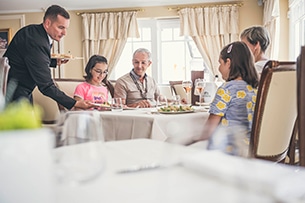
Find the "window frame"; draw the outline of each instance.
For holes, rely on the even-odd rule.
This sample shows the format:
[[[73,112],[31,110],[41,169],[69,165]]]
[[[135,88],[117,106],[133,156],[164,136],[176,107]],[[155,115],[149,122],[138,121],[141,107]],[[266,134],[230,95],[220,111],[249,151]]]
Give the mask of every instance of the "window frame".
[[[147,70],[147,74],[152,76],[156,81],[157,83],[162,84],[166,84],[169,82],[162,78],[162,71],[166,67],[162,67],[162,62],[163,56],[161,48],[162,47],[161,42],[162,44],[161,35],[161,30],[167,28],[174,28],[172,29],[178,28],[180,33],[180,21],[178,17],[173,18],[157,19],[146,19],[148,18],[137,19],[138,23],[139,30],[141,36],[142,29],[149,28],[151,37],[150,43],[150,47],[152,62],[151,67]],[[178,41],[180,40],[184,42],[184,50],[190,53],[189,58],[196,62],[199,58],[197,57],[192,58],[191,55],[192,55],[190,46],[194,47],[195,43],[187,43],[186,41],[194,42],[191,37],[179,36],[177,40]],[[181,80],[186,79],[190,79],[191,75],[191,70],[199,70],[191,66],[194,64],[199,64],[197,63],[192,63],[192,60],[187,61],[185,58],[184,64],[185,68],[184,79],[182,75]],[[136,39],[128,39],[126,43],[132,43],[132,50],[134,50],[138,47],[133,46],[133,43],[137,43],[139,41]],[[115,75],[116,70],[112,72],[114,73],[110,75],[109,79],[114,80],[122,75]],[[130,53],[130,63],[128,64],[132,69],[132,64],[131,62],[133,53]],[[205,68],[202,62],[202,70]],[[117,68],[119,63],[118,63],[115,68]],[[202,56],[201,59],[203,61]],[[199,52],[198,51],[197,56]]]

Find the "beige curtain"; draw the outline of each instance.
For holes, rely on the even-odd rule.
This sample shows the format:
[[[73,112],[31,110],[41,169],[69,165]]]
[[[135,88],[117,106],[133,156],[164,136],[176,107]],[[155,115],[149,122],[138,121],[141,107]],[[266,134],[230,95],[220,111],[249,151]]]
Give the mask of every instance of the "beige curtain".
[[[238,5],[234,5],[230,6],[207,7],[199,8],[185,8],[178,11],[178,14],[180,18],[180,35],[191,36],[196,44],[205,62],[209,69],[212,74],[220,74],[218,70],[218,61],[220,52],[223,47],[230,42],[239,40],[239,12]]]
[[[264,27],[269,31],[271,42],[268,48],[265,53],[268,58],[273,59],[278,59],[279,53],[279,45],[280,43],[279,38],[280,24],[279,20],[280,20],[279,0],[264,0],[263,22]]]
[[[116,12],[94,13],[86,13],[82,14],[83,35],[82,40],[83,45],[84,67],[87,62],[92,55],[97,54],[105,56],[108,61],[108,65],[109,73],[110,75],[115,65],[116,65],[126,43],[128,37],[134,37],[138,38],[139,36],[138,26],[136,16],[138,11],[129,11],[127,12]]]

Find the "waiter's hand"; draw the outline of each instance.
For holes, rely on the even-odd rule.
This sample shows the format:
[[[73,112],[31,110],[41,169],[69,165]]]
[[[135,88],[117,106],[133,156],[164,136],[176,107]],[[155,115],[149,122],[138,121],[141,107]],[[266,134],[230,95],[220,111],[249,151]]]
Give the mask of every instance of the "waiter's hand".
[[[92,101],[84,100],[79,100],[78,102],[77,100],[74,106],[75,108],[82,109],[89,109],[94,107],[94,103],[93,105]]]
[[[70,59],[65,59],[57,58],[57,65],[59,66],[63,64],[66,64],[69,60]]]

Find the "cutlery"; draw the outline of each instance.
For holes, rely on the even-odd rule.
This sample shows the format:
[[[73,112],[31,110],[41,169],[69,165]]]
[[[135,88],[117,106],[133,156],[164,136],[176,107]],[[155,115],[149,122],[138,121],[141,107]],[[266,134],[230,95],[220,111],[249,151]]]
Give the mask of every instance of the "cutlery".
[[[159,164],[155,163],[152,163],[148,164],[140,165],[136,165],[123,169],[119,170],[116,172],[121,174],[124,173],[131,173],[135,172],[148,170],[157,169],[163,167]]]

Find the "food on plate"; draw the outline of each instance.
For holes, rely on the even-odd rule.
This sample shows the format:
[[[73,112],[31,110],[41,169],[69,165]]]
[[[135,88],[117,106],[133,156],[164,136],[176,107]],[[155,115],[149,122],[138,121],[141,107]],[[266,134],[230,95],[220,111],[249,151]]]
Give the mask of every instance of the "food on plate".
[[[60,58],[60,54],[54,53],[52,53],[51,56],[51,58]]]
[[[52,53],[51,56],[51,58],[57,58],[68,59],[72,59],[73,58],[72,54],[66,54]]]
[[[183,106],[179,105],[181,106],[172,106],[162,107],[157,110],[160,112],[179,112],[190,111],[194,111],[194,109],[190,106]]]
[[[111,106],[109,102],[105,102],[100,105],[103,107],[110,107]]]
[[[61,54],[61,58],[65,58],[68,59],[73,58],[72,55],[73,54]]]
[[[99,107],[103,107],[110,108],[110,104],[108,102],[105,102],[101,103],[91,103],[94,105]]]

